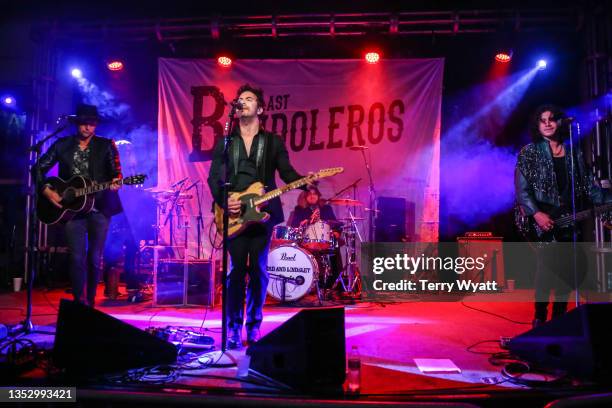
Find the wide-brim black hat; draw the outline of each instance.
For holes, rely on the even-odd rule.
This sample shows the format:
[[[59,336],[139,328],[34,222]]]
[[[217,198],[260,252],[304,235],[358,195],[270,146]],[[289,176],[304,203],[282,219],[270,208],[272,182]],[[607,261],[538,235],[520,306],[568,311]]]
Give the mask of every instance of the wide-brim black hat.
[[[97,124],[100,120],[100,116],[99,116],[97,107],[93,105],[83,104],[79,104],[76,108],[76,115],[71,118],[73,123],[79,124],[90,123],[95,123]]]

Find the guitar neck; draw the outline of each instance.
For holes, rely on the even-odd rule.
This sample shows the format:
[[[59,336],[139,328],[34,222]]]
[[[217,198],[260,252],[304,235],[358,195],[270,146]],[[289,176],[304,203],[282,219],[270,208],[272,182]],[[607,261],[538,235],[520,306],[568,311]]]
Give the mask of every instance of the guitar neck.
[[[597,207],[593,209],[584,210],[576,213],[575,219],[571,214],[559,218],[554,221],[559,226],[566,226],[571,224],[575,221],[581,221],[591,216],[592,214],[596,214],[608,211],[612,209],[612,204],[608,204]]]
[[[254,205],[258,205],[262,204],[287,192],[300,187],[307,183],[308,176],[303,178],[299,179],[269,192],[254,200]]]
[[[76,197],[84,196],[90,194],[91,194],[109,189],[113,182],[111,181],[100,183],[92,183],[92,185],[84,188],[76,189],[75,192]],[[123,185],[123,179],[122,179],[118,181],[117,180],[116,184]]]

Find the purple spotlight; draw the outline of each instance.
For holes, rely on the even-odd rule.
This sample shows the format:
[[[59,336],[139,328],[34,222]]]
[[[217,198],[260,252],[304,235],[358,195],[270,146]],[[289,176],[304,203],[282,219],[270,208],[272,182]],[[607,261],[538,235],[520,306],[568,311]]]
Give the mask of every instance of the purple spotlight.
[[[16,101],[14,97],[10,96],[6,96],[2,97],[2,104],[8,107],[13,107],[16,105]]]
[[[82,78],[83,75],[81,70],[78,68],[73,68],[71,71],[71,73],[72,77],[77,79]]]
[[[536,65],[539,70],[543,70],[547,68],[547,61],[543,59],[539,59]]]

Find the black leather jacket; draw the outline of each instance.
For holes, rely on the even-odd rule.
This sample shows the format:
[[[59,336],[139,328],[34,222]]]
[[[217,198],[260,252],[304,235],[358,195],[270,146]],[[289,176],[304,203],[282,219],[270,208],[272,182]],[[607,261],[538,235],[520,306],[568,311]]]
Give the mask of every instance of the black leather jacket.
[[[73,135],[57,139],[39,159],[33,170],[38,189],[42,188],[46,173],[57,163],[59,164],[58,176],[66,181],[73,176],[74,154],[79,145],[77,135]],[[89,162],[89,179],[98,182],[105,182],[122,176],[118,150],[113,140],[93,135],[90,145],[91,150]],[[107,190],[96,194],[95,208],[107,216],[112,216],[123,211],[117,191]]]
[[[545,140],[526,145],[519,153],[515,172],[515,186],[516,200],[525,215],[532,215],[541,210],[541,204],[551,207],[561,207],[560,196],[557,185],[551,149],[549,143]],[[576,203],[587,203],[598,204],[611,201],[612,197],[610,192],[599,187],[591,173],[586,166],[582,153],[579,148],[574,148],[575,166],[574,176],[575,180]],[[566,153],[567,168],[571,168],[570,163],[571,159],[570,155]],[[565,144],[565,152],[570,152],[569,144]]]

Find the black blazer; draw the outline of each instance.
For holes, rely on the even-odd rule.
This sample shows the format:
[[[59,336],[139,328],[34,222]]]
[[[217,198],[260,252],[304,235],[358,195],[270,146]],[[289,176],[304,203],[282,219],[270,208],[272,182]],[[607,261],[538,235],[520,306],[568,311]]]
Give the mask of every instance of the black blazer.
[[[57,163],[59,164],[59,177],[66,180],[72,177],[74,164],[73,158],[75,150],[79,148],[78,137],[74,135],[57,139],[39,159],[33,170],[38,189],[42,188],[46,173]],[[89,178],[97,182],[103,182],[122,177],[118,150],[113,140],[93,135],[90,145]],[[109,217],[123,211],[118,192],[108,190],[96,193],[95,207],[105,215]]]
[[[258,176],[258,180],[264,184],[266,192],[277,188],[275,177],[277,171],[284,182],[289,183],[294,181],[303,177],[293,167],[290,162],[288,152],[283,141],[279,136],[260,129],[260,134],[265,137],[264,154],[261,164],[257,169]],[[216,144],[213,152],[213,156],[208,179],[208,183],[213,199],[217,204],[222,205],[222,190],[220,186],[223,180],[223,155],[224,141],[222,137]],[[271,200],[261,209],[272,215],[269,221],[273,226],[284,221],[284,215],[280,199],[278,197]],[[234,169],[233,156],[230,148],[229,169],[230,175],[234,174]],[[229,191],[233,191],[231,187]],[[234,137],[241,137],[237,135]]]

